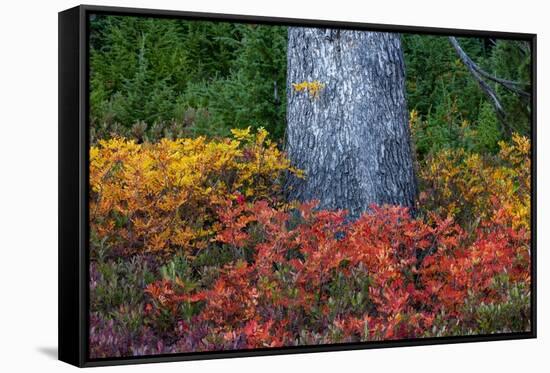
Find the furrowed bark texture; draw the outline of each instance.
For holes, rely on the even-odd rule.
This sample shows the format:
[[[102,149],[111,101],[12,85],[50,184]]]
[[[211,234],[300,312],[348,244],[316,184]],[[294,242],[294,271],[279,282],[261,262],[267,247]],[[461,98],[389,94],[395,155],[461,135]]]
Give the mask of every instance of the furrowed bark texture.
[[[289,197],[303,201],[315,199],[320,201],[320,209],[348,209],[351,218],[355,218],[367,210],[370,204],[389,204],[413,207],[417,189],[411,149],[405,93],[405,77],[404,62],[399,35],[395,34],[360,31],[291,27],[288,34],[287,109],[287,149],[289,157],[295,166],[305,171],[305,180],[290,175],[287,187]],[[316,98],[306,92],[297,92],[292,83],[311,82],[315,81],[325,84]]]

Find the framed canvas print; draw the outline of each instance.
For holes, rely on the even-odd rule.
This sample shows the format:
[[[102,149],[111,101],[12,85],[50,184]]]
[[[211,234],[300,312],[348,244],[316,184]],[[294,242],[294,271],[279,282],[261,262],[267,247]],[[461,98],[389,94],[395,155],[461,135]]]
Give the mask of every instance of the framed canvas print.
[[[59,359],[78,366],[89,366],[530,338],[536,337],[535,153],[536,87],[536,35],[528,34],[104,7],[80,6],[59,13]]]

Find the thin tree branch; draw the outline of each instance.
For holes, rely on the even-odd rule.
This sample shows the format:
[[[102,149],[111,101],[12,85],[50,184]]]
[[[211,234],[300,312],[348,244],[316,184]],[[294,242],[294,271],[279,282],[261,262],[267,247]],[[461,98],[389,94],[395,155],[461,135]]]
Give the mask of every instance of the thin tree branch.
[[[505,119],[506,118],[506,114],[502,105],[498,97],[492,87],[485,82],[482,77],[477,66],[462,49],[455,37],[448,37],[451,43],[461,60],[475,79],[482,90],[489,99],[501,123],[501,129],[503,133],[509,135],[510,133],[510,129]]]
[[[530,93],[527,92],[516,87],[524,85],[523,83],[515,81],[499,78],[495,76],[490,74],[482,69],[463,51],[455,37],[449,37],[451,43],[459,55],[464,64],[478,72],[482,76],[501,85],[505,88],[514,93],[524,97],[530,97]]]
[[[483,70],[478,67],[477,70],[481,75],[488,79],[500,84],[505,88],[512,92],[524,97],[530,97],[530,93],[515,87],[523,85],[522,83],[514,81],[499,78],[490,74]]]

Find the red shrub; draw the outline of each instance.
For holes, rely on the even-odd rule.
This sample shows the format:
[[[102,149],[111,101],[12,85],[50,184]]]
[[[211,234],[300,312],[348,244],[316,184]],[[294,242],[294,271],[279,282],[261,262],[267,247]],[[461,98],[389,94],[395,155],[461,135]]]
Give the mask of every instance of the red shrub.
[[[529,283],[529,235],[527,231],[514,229],[505,211],[497,213],[494,221],[482,223],[474,235],[468,235],[449,218],[431,217],[432,225],[411,217],[405,208],[372,206],[370,212],[353,222],[347,222],[343,211],[316,211],[314,203],[299,205],[296,210],[276,210],[266,202],[246,203],[228,203],[219,213],[222,226],[216,238],[219,243],[251,251],[251,256],[224,267],[213,286],[187,294],[176,291],[166,282],[151,285],[147,290],[156,307],[164,308],[176,317],[178,305],[184,302],[199,302],[201,306],[196,316],[198,321],[209,324],[211,336],[223,336],[224,343],[243,344],[249,348],[310,343],[332,343],[344,341],[409,338],[419,337],[441,332],[433,322],[442,318],[454,326],[464,322],[475,329],[475,317],[464,308],[466,302],[489,304],[506,301],[508,293],[495,285],[495,277],[505,275],[511,283]]]

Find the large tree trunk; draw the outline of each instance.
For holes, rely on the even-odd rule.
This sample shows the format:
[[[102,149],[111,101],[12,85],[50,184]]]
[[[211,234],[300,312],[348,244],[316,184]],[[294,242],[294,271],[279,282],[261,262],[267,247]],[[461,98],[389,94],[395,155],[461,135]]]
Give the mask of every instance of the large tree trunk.
[[[305,180],[291,176],[288,185],[289,198],[303,201],[315,199],[320,201],[320,208],[331,209],[347,209],[353,219],[366,211],[371,203],[389,204],[413,207],[417,189],[411,149],[405,90],[404,62],[399,35],[389,33],[290,27],[288,32],[287,111],[287,150],[290,158],[295,166],[306,171]],[[317,94],[297,90],[293,84],[317,81],[324,85]]]

